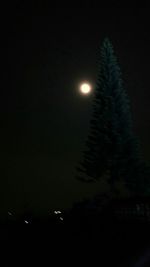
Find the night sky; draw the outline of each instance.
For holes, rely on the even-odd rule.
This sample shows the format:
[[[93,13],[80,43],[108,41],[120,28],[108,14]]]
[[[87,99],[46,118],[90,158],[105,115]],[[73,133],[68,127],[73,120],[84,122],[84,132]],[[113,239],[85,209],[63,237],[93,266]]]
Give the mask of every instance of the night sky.
[[[142,8],[137,6],[133,8],[114,5],[107,7],[90,6],[54,8],[35,4],[18,4],[14,1],[9,7],[5,6],[3,14],[2,55],[3,76],[1,86],[0,110],[1,114],[0,149],[1,160],[0,187],[0,208],[2,217],[9,210],[20,213],[29,208],[36,213],[47,213],[51,209],[69,207],[74,202],[86,196],[105,189],[105,185],[99,183],[87,185],[75,180],[75,167],[80,159],[88,133],[92,102],[92,95],[84,96],[79,93],[79,84],[85,80],[92,84],[93,90],[96,82],[97,70],[96,59],[97,50],[105,37],[109,37],[115,49],[122,70],[126,88],[131,99],[135,132],[139,136],[143,153],[146,160],[150,160],[150,128],[149,124],[150,110],[149,104],[150,94],[150,15],[149,7]]]

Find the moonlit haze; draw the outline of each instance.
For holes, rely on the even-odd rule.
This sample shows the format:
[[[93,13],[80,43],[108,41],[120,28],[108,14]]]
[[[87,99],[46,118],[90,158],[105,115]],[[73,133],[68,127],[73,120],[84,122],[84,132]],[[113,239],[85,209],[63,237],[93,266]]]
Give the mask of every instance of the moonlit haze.
[[[87,94],[91,93],[92,88],[90,87],[92,86],[88,83],[82,83],[80,86],[80,92],[83,94]]]

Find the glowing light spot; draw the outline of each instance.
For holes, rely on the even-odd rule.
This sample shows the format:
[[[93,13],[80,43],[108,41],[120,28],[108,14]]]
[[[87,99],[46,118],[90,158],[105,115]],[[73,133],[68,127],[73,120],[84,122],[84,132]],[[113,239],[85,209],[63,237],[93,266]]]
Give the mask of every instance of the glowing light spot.
[[[80,85],[80,92],[83,94],[89,94],[91,91],[91,85],[87,83],[84,83]]]
[[[55,214],[61,214],[61,211],[57,210],[59,211],[54,211]]]

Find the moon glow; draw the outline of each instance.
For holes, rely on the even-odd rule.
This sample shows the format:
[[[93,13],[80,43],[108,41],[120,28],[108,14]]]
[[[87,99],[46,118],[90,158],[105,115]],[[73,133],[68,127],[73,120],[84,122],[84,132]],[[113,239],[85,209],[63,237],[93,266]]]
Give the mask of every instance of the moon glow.
[[[80,92],[85,95],[90,93],[91,91],[91,85],[88,83],[82,83],[80,86]]]

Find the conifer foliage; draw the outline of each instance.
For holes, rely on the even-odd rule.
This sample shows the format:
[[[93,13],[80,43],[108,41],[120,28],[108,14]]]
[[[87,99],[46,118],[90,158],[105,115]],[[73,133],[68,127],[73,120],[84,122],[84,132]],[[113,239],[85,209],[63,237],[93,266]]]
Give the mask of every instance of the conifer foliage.
[[[124,88],[121,71],[116,58],[113,47],[110,41],[106,37],[99,52],[98,65],[98,75],[93,104],[92,117],[90,123],[90,132],[86,142],[86,148],[83,154],[83,159],[77,168],[78,174],[78,179],[88,182],[101,179],[106,172],[110,174],[109,182],[111,186],[111,190],[114,190],[116,182],[120,180],[125,184],[132,193],[137,194],[145,192],[148,184],[148,169],[142,159],[140,153],[138,140],[137,139],[133,132],[132,116],[130,108],[130,103],[129,98]]]

